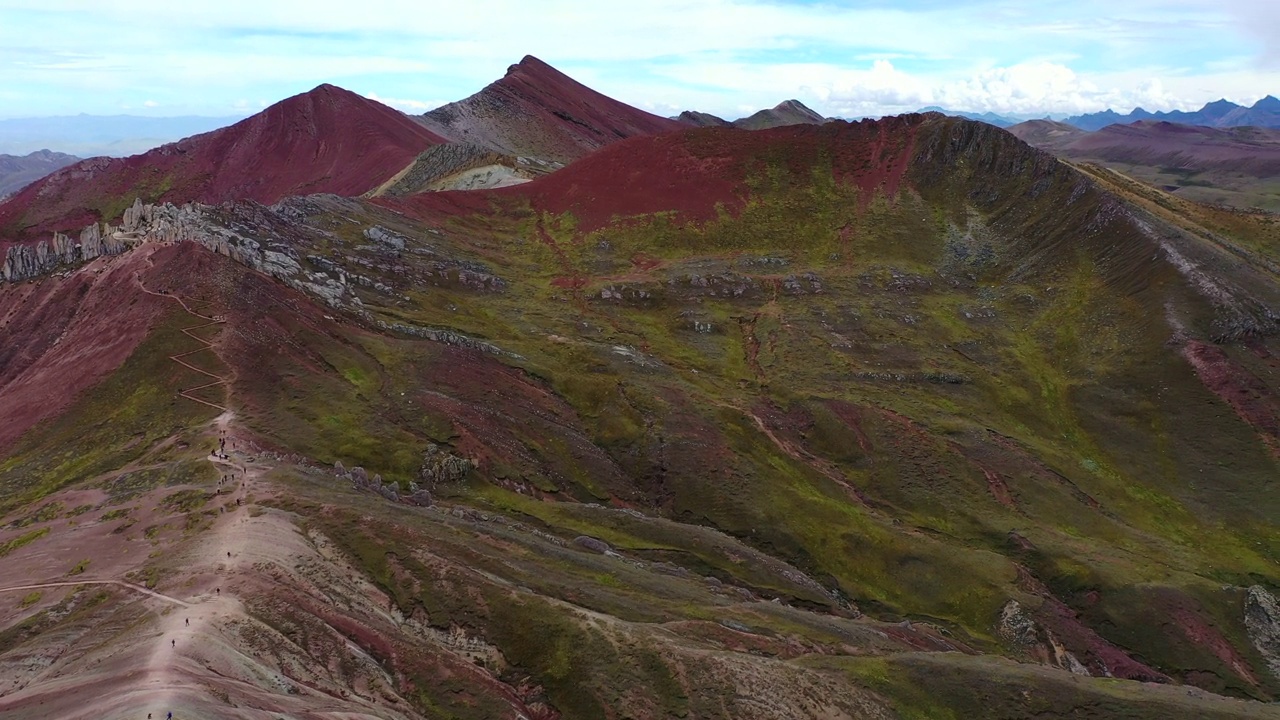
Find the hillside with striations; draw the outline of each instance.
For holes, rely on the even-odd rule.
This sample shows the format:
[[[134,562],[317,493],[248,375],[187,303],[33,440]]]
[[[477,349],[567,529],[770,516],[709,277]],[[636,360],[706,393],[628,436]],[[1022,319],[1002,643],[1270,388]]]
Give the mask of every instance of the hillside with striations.
[[[113,220],[136,196],[148,201],[217,203],[241,198],[269,203],[290,195],[325,192],[353,195],[365,192],[400,170],[422,151],[445,141],[396,110],[328,84],[278,103],[253,116],[228,127],[173,143],[129,158],[94,158],[71,165],[32,185],[0,205],[0,238],[29,237],[55,230],[78,229],[92,220]]]
[[[526,56],[520,63],[510,66],[505,76],[468,98],[431,111],[418,118],[431,131],[456,142],[466,142],[511,156],[528,156],[562,163],[571,161],[605,145],[633,136],[654,134],[680,129],[681,124],[632,107],[586,87],[537,58]]]

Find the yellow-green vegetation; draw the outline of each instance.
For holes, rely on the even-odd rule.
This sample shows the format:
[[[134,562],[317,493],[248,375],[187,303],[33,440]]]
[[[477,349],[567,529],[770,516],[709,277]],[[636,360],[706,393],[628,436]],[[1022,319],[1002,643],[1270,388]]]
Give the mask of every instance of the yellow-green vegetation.
[[[291,327],[330,371],[311,374],[297,363],[267,367],[255,391],[267,410],[248,419],[265,435],[327,463],[357,464],[400,482],[413,479],[426,443],[478,442],[492,451],[464,485],[435,488],[433,493],[509,514],[567,539],[583,534],[777,597],[831,608],[841,596],[878,618],[932,621],[987,651],[1002,647],[993,627],[1006,600],[1042,605],[1023,577],[1030,574],[1110,641],[1179,678],[1197,666],[1230,676],[1207,645],[1176,654],[1144,624],[1142,608],[1185,606],[1198,616],[1227,611],[1220,600],[1188,603],[1210,584],[1278,583],[1280,501],[1264,488],[1280,468],[1252,429],[1203,385],[1175,347],[1165,317],[1210,328],[1216,311],[1163,264],[1150,238],[1122,219],[1107,197],[1064,164],[1020,151],[1013,139],[994,136],[999,152],[954,158],[911,170],[914,189],[869,197],[838,178],[829,157],[764,153],[747,164],[743,208],[694,225],[669,212],[622,219],[587,233],[573,213],[548,214],[517,205],[495,215],[446,221],[447,252],[488,265],[508,283],[502,292],[480,292],[456,285],[404,288],[409,301],[362,293],[366,310],[389,323],[449,329],[512,354],[462,358],[439,344],[353,333],[339,337]],[[679,528],[701,526],[790,565],[822,587],[802,589],[754,566],[731,563]],[[1196,219],[1208,234],[1244,233],[1237,247],[1263,254],[1270,240],[1237,219],[1207,211]],[[575,575],[596,607],[619,611],[612,572]],[[636,522],[547,500],[630,504],[671,524]],[[1218,620],[1234,648],[1249,653],[1238,615]],[[1257,697],[1271,691],[1228,679],[1214,688]],[[1163,590],[1143,599],[1120,590],[1137,582]],[[939,157],[955,152],[946,140],[929,140]],[[548,399],[526,414],[524,393]],[[374,572],[397,594],[389,569]],[[1231,358],[1264,370],[1242,350]],[[494,381],[514,365],[516,382]]]
[[[1280,502],[1274,424],[1277,406],[1274,270],[1280,239],[1268,220],[1190,206],[1090,168],[1088,176],[985,126],[938,120],[918,138],[897,196],[856,187],[849,174],[890,174],[878,155],[859,167],[832,147],[766,148],[729,166],[745,172],[738,198],[699,223],[662,208],[586,230],[593,207],[549,213],[517,198],[427,225],[382,208],[319,201],[297,246],[393,289],[359,281],[360,325],[286,311],[281,288],[249,277],[240,285],[234,370],[236,416],[267,445],[406,485],[420,479],[443,508],[412,508],[351,487],[328,470],[292,469],[271,477],[291,490],[263,500],[329,540],[407,616],[441,633],[462,629],[496,646],[510,667],[504,676],[568,717],[601,717],[623,705],[636,717],[709,716],[728,711],[699,704],[738,686],[707,668],[729,656],[775,680],[795,671],[889,698],[903,717],[1102,715],[1177,716],[1213,707],[1133,683],[1081,679],[1008,661],[1075,658],[1092,672],[1171,679],[1239,697],[1270,700],[1280,689],[1243,623],[1244,587],[1280,587]],[[156,396],[123,413],[128,395],[95,389],[68,419],[37,429],[0,468],[1,502],[31,503],[78,478],[96,476],[117,502],[166,483],[188,485],[162,501],[193,532],[214,514],[203,508],[210,465],[190,451],[148,450],[173,435],[209,445],[196,428],[211,414]],[[404,670],[419,713],[450,715],[430,670]],[[422,245],[393,256],[365,243],[361,230],[378,223]],[[1011,599],[1039,629],[1030,648],[997,626]],[[134,358],[115,376],[136,383],[145,369],[172,385],[177,371]],[[427,481],[429,457],[469,460],[462,477]],[[693,134],[694,159],[716,165],[714,134]],[[301,632],[278,607],[253,609],[285,634]],[[149,354],[179,346],[171,323],[147,340]],[[92,413],[115,413],[115,426],[94,426]],[[408,326],[408,332],[378,332],[378,322]],[[461,282],[461,269],[495,282]],[[1215,352],[1193,357],[1194,342]]]
[[[24,546],[42,537],[50,532],[50,528],[47,527],[27,532],[0,543],[0,557],[3,557]]]
[[[31,607],[40,601],[42,597],[42,593],[39,591],[34,591],[25,595],[21,600],[19,607],[24,608]]]
[[[211,498],[210,492],[200,489],[192,488],[173,493],[165,497],[161,502],[163,506],[176,513],[190,513],[199,509]]]
[[[36,523],[47,522],[62,516],[64,505],[60,502],[52,502],[41,506],[31,514],[18,519],[12,525],[15,527],[26,527]]]
[[[82,560],[73,567],[67,572],[67,576],[73,576],[83,574],[91,563],[91,559],[86,558]]]
[[[193,373],[170,361],[167,356],[189,349],[193,341],[178,331],[190,322],[190,317],[180,311],[169,314],[116,371],[57,418],[30,430],[0,464],[0,512],[31,503],[71,483],[114,471],[146,455],[150,449],[176,431],[189,432],[216,414],[211,407],[174,400],[178,387],[191,386]]]

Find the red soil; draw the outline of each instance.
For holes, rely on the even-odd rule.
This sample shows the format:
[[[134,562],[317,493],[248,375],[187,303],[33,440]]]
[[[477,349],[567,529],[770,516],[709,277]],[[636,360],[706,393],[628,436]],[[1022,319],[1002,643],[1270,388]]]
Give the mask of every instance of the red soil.
[[[423,119],[426,125],[453,139],[481,144],[509,154],[529,155],[566,162],[624,138],[661,133],[684,128],[681,123],[648,113],[608,97],[576,81],[536,58],[527,55],[520,63],[511,66],[505,76],[469,98],[427,113]]]
[[[424,149],[446,141],[393,109],[330,85],[322,85],[307,93],[291,97],[230,127],[185,139],[130,158],[92,158],[61,170],[25,189],[0,207],[0,233],[17,239],[57,230],[77,230],[97,219],[103,208],[117,206],[120,198],[142,197],[146,201],[219,203],[240,198],[272,204],[286,196],[324,192],[350,196],[361,194],[400,171]]]
[[[1239,417],[1257,430],[1261,439],[1274,456],[1280,458],[1280,400],[1275,397],[1264,383],[1230,359],[1220,347],[1192,339],[1183,349],[1183,354],[1193,367],[1202,383],[1217,396],[1231,405]]]
[[[1049,597],[1036,614],[1036,619],[1062,641],[1063,645],[1070,651],[1096,675],[1101,675],[1101,669],[1117,678],[1150,682],[1170,682],[1170,677],[1134,659],[1122,650],[1108,642],[1079,620],[1076,612],[1055,598]]]
[[[1191,642],[1208,650],[1242,679],[1256,687],[1260,682],[1255,674],[1251,671],[1247,662],[1224,636],[1198,613],[1185,607],[1178,607],[1173,610],[1171,618]]]
[[[0,330],[6,341],[0,345],[0,425],[0,451],[10,447],[25,431],[47,418],[56,417],[84,390],[95,385],[121,365],[154,324],[173,305],[170,301],[138,293],[132,273],[147,271],[143,256],[135,253],[119,258],[101,258],[65,278],[50,277],[34,283],[0,284],[0,307],[4,307]]]
[[[677,222],[703,222],[715,219],[720,211],[739,213],[748,199],[744,181],[771,165],[783,167],[797,185],[809,182],[812,169],[829,166],[837,182],[858,187],[864,207],[879,193],[893,199],[907,180],[919,129],[935,119],[926,115],[910,115],[856,123],[830,122],[820,126],[802,125],[759,131],[743,131],[730,128],[702,128],[655,136],[637,137],[612,144],[554,173],[522,185],[491,190],[427,193],[400,199],[379,198],[379,203],[428,221],[491,210],[495,205],[515,212],[524,208],[555,214],[573,213],[579,232],[591,232],[619,219],[658,213],[673,213]]]
[[[1147,682],[1171,682],[1168,676],[1132,658],[1123,650],[1109,642],[1083,623],[1075,611],[1052,595],[1050,591],[1025,568],[1018,567],[1019,583],[1025,590],[1042,596],[1044,601],[1034,614],[1035,619],[1046,629],[1059,639],[1065,648],[1070,652],[1096,676],[1109,675],[1117,678]]]
[[[831,122],[821,126],[802,125],[750,132],[721,128],[705,128],[622,141],[593,154],[556,173],[519,186],[492,191],[495,196],[526,198],[535,209],[555,213],[572,212],[584,233],[603,226],[616,218],[671,211],[684,221],[706,221],[716,217],[719,207],[732,212],[743,208],[743,180],[770,164],[782,164],[797,182],[808,182],[810,169],[829,163],[837,181],[860,188],[864,205],[879,191],[893,198],[902,185],[912,159],[916,130],[930,118],[920,114],[853,123]]]

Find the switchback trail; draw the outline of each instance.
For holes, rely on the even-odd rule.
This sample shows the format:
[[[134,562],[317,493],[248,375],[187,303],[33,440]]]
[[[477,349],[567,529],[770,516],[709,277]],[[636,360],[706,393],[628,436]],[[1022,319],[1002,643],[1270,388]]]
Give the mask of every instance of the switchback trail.
[[[184,300],[175,295],[153,291],[146,287],[139,276],[135,273],[135,279],[141,291],[155,296],[169,298],[179,303],[188,314],[209,321],[198,325],[181,328],[181,332],[201,344],[196,350],[169,356],[170,359],[188,369],[213,379],[212,381],[195,387],[180,390],[179,395],[195,402],[226,412],[228,408],[191,395],[192,392],[219,385],[227,385],[227,379],[186,362],[180,358],[198,353],[207,349],[212,351],[213,344],[190,331],[216,325],[222,324],[226,321],[199,313],[191,309]]]

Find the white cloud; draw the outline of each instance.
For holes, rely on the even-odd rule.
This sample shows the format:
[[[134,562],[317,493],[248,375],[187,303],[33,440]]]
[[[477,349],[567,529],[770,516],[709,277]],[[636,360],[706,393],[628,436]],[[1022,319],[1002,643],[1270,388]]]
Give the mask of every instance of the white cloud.
[[[589,0],[470,0],[462,4],[417,0],[378,0],[364,4],[326,0],[224,0],[218,3],[177,3],[159,0],[0,0],[0,13],[13,8],[0,23],[0,92],[10,113],[17,104],[104,109],[143,91],[163,100],[166,112],[223,111],[240,97],[267,97],[274,101],[329,81],[412,113],[444,104],[420,98],[458,99],[485,86],[525,53],[537,55],[608,95],[651,108],[694,108],[733,116],[739,106],[760,108],[794,96],[827,114],[860,115],[907,110],[930,104],[1002,112],[1072,112],[1140,104],[1152,109],[1197,105],[1222,95],[1234,99],[1280,91],[1267,67],[1280,67],[1280,2],[1259,0],[1091,0],[1031,6],[1014,0],[862,6],[777,0],[658,0],[627,4]],[[57,25],[57,36],[39,31]]]
[[[433,100],[423,101],[419,100],[384,97],[372,92],[364,95],[369,99],[379,102],[407,113],[420,114],[444,105],[448,101],[437,101]]]
[[[151,108],[159,107],[159,103],[153,100],[146,100],[143,104],[144,107]]]

